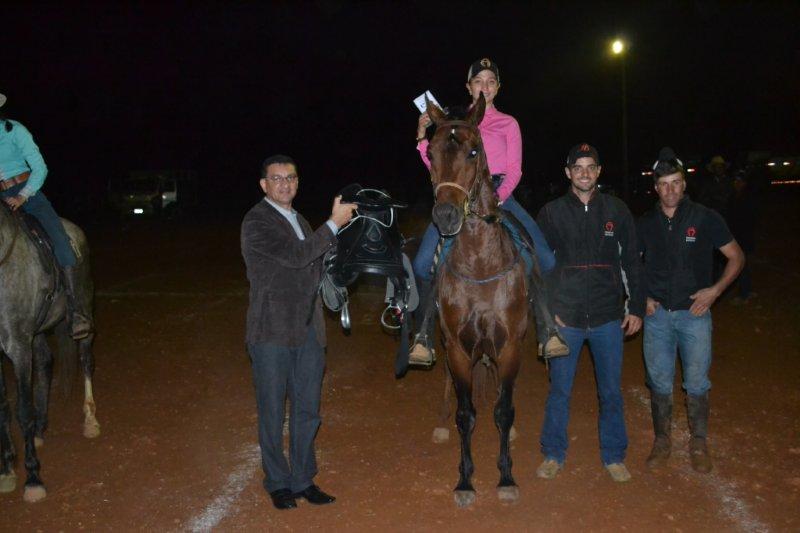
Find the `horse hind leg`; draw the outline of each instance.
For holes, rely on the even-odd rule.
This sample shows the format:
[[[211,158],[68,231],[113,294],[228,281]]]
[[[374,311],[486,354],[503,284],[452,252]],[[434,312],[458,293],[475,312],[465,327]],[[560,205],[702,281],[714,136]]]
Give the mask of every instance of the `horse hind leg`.
[[[4,376],[3,371],[3,361],[4,355],[0,350],[0,493],[6,493],[13,492],[16,487],[16,475],[14,471],[15,451],[10,433],[11,413],[7,396]]]
[[[471,438],[474,430],[476,418],[474,406],[472,402],[472,389],[470,367],[459,375],[455,375],[454,379],[458,404],[456,415],[456,421],[461,439],[461,459],[459,467],[460,478],[454,492],[454,497],[456,505],[461,508],[469,506],[475,501],[475,491],[471,481],[474,470],[474,465],[471,454]],[[464,364],[469,361],[462,353]],[[447,353],[452,353],[449,349]]]
[[[34,337],[33,343],[34,371],[34,395],[35,429],[34,443],[37,448],[41,448],[44,443],[44,433],[48,425],[48,408],[53,366],[53,355],[48,345],[44,334],[39,334]]]
[[[100,434],[100,425],[96,418],[96,405],[93,396],[92,378],[94,369],[94,363],[93,354],[91,349],[94,335],[90,334],[88,337],[78,340],[78,349],[83,370],[84,376],[84,399],[83,410],[84,414],[83,435],[87,438],[97,438]]]

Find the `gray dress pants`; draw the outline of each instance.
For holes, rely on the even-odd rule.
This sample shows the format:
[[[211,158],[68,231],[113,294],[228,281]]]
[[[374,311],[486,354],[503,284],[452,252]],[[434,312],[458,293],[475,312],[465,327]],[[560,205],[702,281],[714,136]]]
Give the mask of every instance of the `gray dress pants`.
[[[319,413],[324,362],[324,349],[318,344],[313,326],[309,326],[304,344],[300,347],[289,347],[266,343],[248,344],[252,367],[258,414],[258,430],[263,469],[265,473],[264,486],[269,493],[286,487],[293,492],[300,492],[312,484],[317,471],[314,442],[321,421]],[[287,462],[283,449],[283,425],[285,413],[285,403],[287,396],[291,404],[289,421],[290,441],[289,462]]]

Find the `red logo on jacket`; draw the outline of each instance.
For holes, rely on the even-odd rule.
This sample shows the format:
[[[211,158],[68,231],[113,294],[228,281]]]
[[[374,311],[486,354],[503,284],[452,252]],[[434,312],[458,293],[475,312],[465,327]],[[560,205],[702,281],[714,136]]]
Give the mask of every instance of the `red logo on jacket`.
[[[609,237],[613,237],[614,235],[614,225],[613,221],[607,221],[604,226],[605,232],[604,231],[605,236]]]
[[[686,242],[695,242],[696,240],[696,234],[697,232],[695,227],[694,226],[690,226],[686,231]]]

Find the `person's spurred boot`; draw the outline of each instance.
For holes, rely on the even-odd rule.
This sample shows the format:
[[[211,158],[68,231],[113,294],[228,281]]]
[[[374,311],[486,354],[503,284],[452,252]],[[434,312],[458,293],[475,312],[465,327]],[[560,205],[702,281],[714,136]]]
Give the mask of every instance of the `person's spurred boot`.
[[[68,312],[70,316],[71,332],[71,336],[76,340],[87,337],[91,333],[93,326],[89,317],[90,313],[87,302],[78,292],[77,288],[78,286],[77,273],[74,267],[63,267],[65,283],[66,293],[68,301]]]
[[[412,341],[412,345],[409,355],[409,364],[419,366],[431,366],[435,361],[435,351],[433,347],[435,323],[435,305],[432,290],[432,282],[418,277],[416,281],[419,298],[419,305],[414,314],[415,333]]]
[[[651,393],[651,411],[655,437],[652,449],[646,460],[646,464],[648,468],[657,468],[665,465],[671,453],[671,439],[670,435],[671,431],[672,411],[673,404],[671,395],[666,395]]]
[[[687,412],[691,436],[689,447],[692,468],[696,471],[702,473],[707,473],[711,471],[713,466],[707,448],[707,429],[709,412],[708,393],[701,395],[687,395]]]

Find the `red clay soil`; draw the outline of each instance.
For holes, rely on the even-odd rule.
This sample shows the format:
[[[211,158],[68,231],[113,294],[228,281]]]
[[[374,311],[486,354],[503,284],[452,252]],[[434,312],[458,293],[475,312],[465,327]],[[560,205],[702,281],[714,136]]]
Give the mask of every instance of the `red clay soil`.
[[[474,446],[476,502],[470,509],[457,509],[451,493],[458,476],[459,445],[452,419],[450,442],[432,444],[443,387],[442,365],[395,380],[391,369],[397,341],[381,331],[378,321],[382,294],[380,283],[362,283],[352,296],[353,334],[344,336],[334,315],[328,322],[329,343],[323,401],[323,425],[317,439],[319,485],[339,498],[332,506],[312,507],[302,500],[295,511],[275,511],[262,487],[255,423],[255,404],[243,336],[247,286],[238,247],[238,225],[139,225],[127,229],[90,232],[98,293],[95,390],[101,437],[89,441],[81,435],[81,387],[71,396],[52,399],[50,428],[40,455],[48,496],[42,503],[24,504],[21,489],[0,496],[2,531],[308,530],[645,531],[800,531],[800,342],[798,328],[800,223],[797,196],[772,199],[753,263],[757,298],[737,307],[728,296],[714,308],[715,331],[710,445],[716,467],[710,475],[695,474],[688,465],[685,409],[676,405],[676,447],[668,468],[656,473],[643,467],[652,437],[639,336],[626,343],[623,382],[630,445],[626,462],[634,478],[624,485],[612,482],[600,464],[597,437],[597,402],[590,357],[584,353],[575,383],[567,465],[555,481],[538,480],[533,472],[541,459],[537,446],[547,388],[546,368],[531,355],[522,367],[515,394],[517,438],[512,447],[515,477],[521,491],[516,504],[501,504],[496,497],[498,437],[491,417],[491,400],[479,401]],[[418,232],[421,218],[404,222]],[[6,367],[7,384],[13,389],[13,378]],[[18,426],[14,424],[15,441],[20,449]],[[18,458],[17,474],[25,478]],[[683,397],[676,382],[676,398]]]

